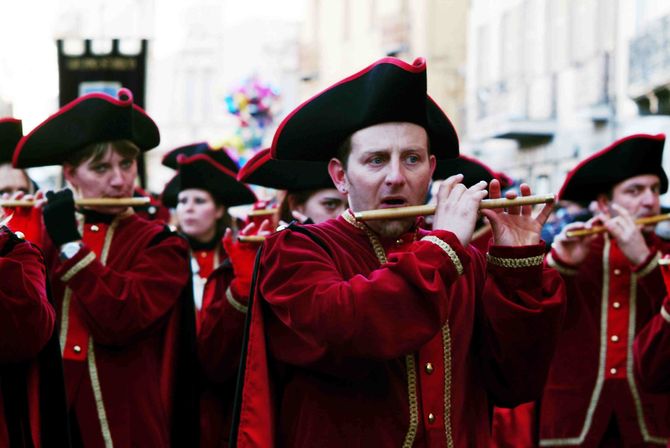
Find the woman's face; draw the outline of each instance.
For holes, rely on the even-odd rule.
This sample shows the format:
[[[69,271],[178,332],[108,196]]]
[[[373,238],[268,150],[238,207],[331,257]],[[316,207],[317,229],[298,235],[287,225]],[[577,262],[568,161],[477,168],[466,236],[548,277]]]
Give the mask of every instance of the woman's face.
[[[346,195],[340,192],[336,188],[331,189],[321,189],[312,194],[304,204],[298,205],[294,208],[299,212],[312,219],[313,222],[317,224],[338,216],[347,208],[347,199]]]
[[[176,211],[179,227],[184,234],[200,242],[208,242],[215,237],[217,229],[217,220],[221,218],[225,211],[224,207],[216,204],[212,196],[208,191],[197,189],[187,189],[179,192]]]

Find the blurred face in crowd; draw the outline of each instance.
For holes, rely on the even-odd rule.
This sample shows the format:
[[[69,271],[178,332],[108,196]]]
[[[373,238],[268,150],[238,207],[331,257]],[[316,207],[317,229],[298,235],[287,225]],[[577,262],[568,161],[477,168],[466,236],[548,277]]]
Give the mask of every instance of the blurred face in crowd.
[[[127,153],[119,150],[111,143],[105,143],[105,148],[96,155],[82,161],[78,164],[64,163],[63,170],[65,178],[73,187],[80,198],[125,198],[132,197],[137,174],[136,153]],[[91,208],[97,211],[108,214],[117,214],[127,209],[127,207],[109,207]]]
[[[400,207],[423,204],[436,163],[435,157],[429,154],[428,136],[424,128],[416,124],[401,122],[393,122],[371,126],[355,132],[350,139],[350,150],[345,165],[339,159],[331,159],[329,166],[329,171],[336,186],[347,193],[350,207],[354,211]],[[366,224],[382,237],[396,237],[409,230],[415,222],[415,218],[370,221]]]
[[[0,164],[0,195],[6,193],[12,195],[12,194],[20,191],[24,193],[30,193],[32,189],[31,187],[31,183],[25,171],[13,168],[10,163]]]
[[[598,204],[601,211],[607,212],[612,216],[616,215],[616,211],[612,210],[611,203],[617,204],[627,210],[633,218],[639,218],[656,215],[660,213],[660,180],[657,175],[648,174],[631,177],[615,185],[612,189],[610,197],[606,195],[601,195],[598,199]]]
[[[218,220],[222,218],[225,212],[225,208],[221,205],[217,205],[213,197],[208,191],[199,189],[185,189],[179,193],[176,211],[179,228],[185,234],[199,242],[210,242],[216,235]]]
[[[347,196],[334,188],[317,190],[311,195],[307,199],[304,203],[295,205],[291,208],[310,218],[316,224],[326,221],[331,218],[335,218],[342,213],[346,209],[347,201]]]

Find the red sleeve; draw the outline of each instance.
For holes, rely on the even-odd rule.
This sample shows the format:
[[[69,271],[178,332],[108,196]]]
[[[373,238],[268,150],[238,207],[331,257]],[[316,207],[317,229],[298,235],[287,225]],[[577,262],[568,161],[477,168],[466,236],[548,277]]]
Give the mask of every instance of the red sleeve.
[[[663,298],[666,294],[666,290],[661,269],[658,263],[660,256],[657,247],[652,245],[650,254],[645,261],[633,269],[637,277],[639,287],[644,295],[651,300],[651,305],[652,309],[659,309],[663,302]]]
[[[204,293],[211,300],[205,300],[209,305],[200,311],[201,322],[198,337],[198,355],[205,374],[211,380],[217,382],[224,382],[237,374],[241,352],[248,297],[241,297],[233,292],[231,286],[232,274],[229,269],[222,269],[214,272],[208,281]]]
[[[543,268],[544,244],[534,246],[520,247],[492,246],[488,255],[487,274],[481,302],[483,319],[479,323],[482,329],[484,342],[482,349],[485,366],[483,372],[495,404],[505,407],[512,406],[538,398],[542,391],[560,332],[565,309],[565,287],[560,275],[553,269]]]
[[[84,247],[72,258],[63,263],[55,270],[54,275],[72,289],[74,298],[79,301],[84,311],[82,318],[86,321],[88,329],[96,342],[109,345],[121,346],[129,343],[139,336],[155,328],[164,317],[175,307],[188,280],[190,269],[187,243],[176,235],[168,237],[140,252],[129,269],[119,272],[110,267],[103,265],[88,248]]]
[[[2,283],[0,290],[0,362],[14,362],[34,358],[49,340],[54,328],[55,314],[46,294],[46,278],[44,262],[41,252],[27,242],[18,242],[10,252],[0,258],[0,276]],[[1,234],[0,249],[6,242],[9,234]]]
[[[636,336],[633,349],[635,372],[642,387],[652,393],[670,393],[670,299],[666,296],[660,312],[651,319]]]
[[[276,325],[268,325],[268,343],[273,354],[280,360],[291,364],[304,365],[316,363],[325,356],[362,358],[382,360],[395,358],[416,351],[439,331],[446,320],[449,288],[469,265],[469,256],[452,232],[434,231],[429,235],[434,241],[424,239],[413,243],[408,252],[397,252],[390,256],[387,263],[365,275],[344,278],[329,255],[306,235],[285,230],[266,242],[261,264],[262,268],[259,288],[263,298],[270,306]]]

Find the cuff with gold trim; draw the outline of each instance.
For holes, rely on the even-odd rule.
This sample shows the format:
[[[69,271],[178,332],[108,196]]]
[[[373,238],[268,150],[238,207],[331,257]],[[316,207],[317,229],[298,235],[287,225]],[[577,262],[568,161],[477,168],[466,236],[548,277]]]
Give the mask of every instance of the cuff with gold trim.
[[[233,294],[230,285],[226,290],[225,295],[228,302],[233,308],[240,312],[244,314],[247,314],[248,310],[248,306],[245,305],[241,303],[235,298]]]
[[[82,248],[75,255],[75,256],[65,261],[68,266],[59,272],[64,272],[60,276],[61,281],[66,282],[70,281],[71,279],[88,266],[96,259],[95,253],[89,250]]]
[[[463,274],[467,268],[470,262],[469,254],[461,244],[457,237],[451,232],[443,230],[434,230],[429,234],[421,238],[418,243],[432,251],[436,251],[444,255],[443,260],[448,260],[448,264],[453,267],[453,273],[459,276]]]
[[[649,256],[641,263],[632,270],[636,273],[638,278],[642,278],[652,272],[655,268],[659,266],[659,261],[661,257],[661,252],[651,252]]]

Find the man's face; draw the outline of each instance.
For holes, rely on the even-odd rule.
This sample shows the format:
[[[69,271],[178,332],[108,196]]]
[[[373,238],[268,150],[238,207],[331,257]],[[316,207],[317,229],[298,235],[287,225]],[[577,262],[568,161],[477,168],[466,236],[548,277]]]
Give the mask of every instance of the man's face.
[[[359,130],[351,136],[351,148],[346,171],[335,158],[331,163],[331,176],[338,187],[342,188],[347,192],[351,209],[357,211],[418,205],[423,205],[435,165],[435,157],[428,153],[428,138],[425,129],[415,124],[394,122],[375,125]],[[410,229],[414,222],[414,217],[396,220],[381,220],[368,222],[369,226],[382,237],[396,237]]]
[[[30,181],[24,171],[18,169],[14,169],[9,163],[5,164],[0,164],[0,194],[8,193],[10,195],[19,191],[25,193],[29,193],[31,189]]]
[[[75,167],[66,163],[63,168],[66,180],[75,188],[80,198],[132,198],[135,181],[137,176],[137,164],[134,158],[123,157],[110,146],[104,156],[99,161],[87,160]],[[94,210],[109,214],[116,214],[123,211],[128,207],[105,207]]]
[[[615,185],[612,190],[612,195],[611,202],[619,205],[627,210],[634,218],[638,218],[660,214],[660,180],[658,176],[649,174],[650,175],[638,175],[625,180]]]

